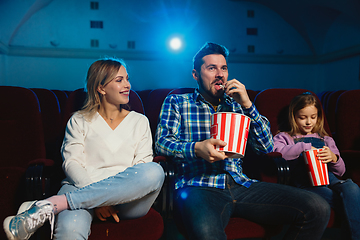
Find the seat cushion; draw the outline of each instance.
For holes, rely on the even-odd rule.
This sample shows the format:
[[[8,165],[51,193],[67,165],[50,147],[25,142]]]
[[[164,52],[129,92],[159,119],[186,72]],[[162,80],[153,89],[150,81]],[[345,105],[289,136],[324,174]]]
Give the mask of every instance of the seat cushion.
[[[162,236],[164,229],[163,219],[159,213],[152,208],[151,208],[148,213],[144,216],[140,218],[128,220],[122,220],[118,223],[109,221],[103,222],[95,219],[91,227],[91,234],[88,240],[101,240],[105,239],[110,240],[115,239],[138,240],[153,240],[158,239]]]

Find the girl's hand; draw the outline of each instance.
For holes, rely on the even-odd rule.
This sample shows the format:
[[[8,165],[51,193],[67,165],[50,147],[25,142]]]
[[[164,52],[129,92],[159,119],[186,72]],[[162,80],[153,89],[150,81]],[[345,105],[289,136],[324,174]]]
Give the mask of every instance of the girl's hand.
[[[120,220],[117,214],[117,211],[111,206],[105,206],[103,207],[95,208],[95,215],[102,221],[106,221],[106,217],[107,218],[112,216],[116,222],[119,222]]]
[[[318,159],[324,163],[335,162],[337,162],[338,158],[329,148],[330,147],[325,146],[321,151],[319,151],[317,155]]]

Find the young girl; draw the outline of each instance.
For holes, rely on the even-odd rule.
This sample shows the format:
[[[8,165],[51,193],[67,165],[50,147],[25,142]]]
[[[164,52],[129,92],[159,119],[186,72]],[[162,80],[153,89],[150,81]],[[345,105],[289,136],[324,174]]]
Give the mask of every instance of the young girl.
[[[274,138],[274,151],[280,152],[285,160],[293,160],[288,162],[290,167],[292,184],[298,187],[317,193],[327,200],[330,206],[334,208],[336,212],[342,216],[342,222],[344,239],[360,239],[360,188],[350,179],[344,180],[340,180],[336,177],[341,177],[345,171],[345,164],[333,139],[326,132],[324,128],[324,116],[320,102],[311,93],[307,92],[295,97],[291,102],[289,106],[289,116],[290,130],[278,133]],[[310,183],[302,153],[307,150],[316,148],[323,148],[317,155],[321,161],[328,164],[330,185],[313,187]]]
[[[125,109],[126,105],[129,101],[130,85],[128,75],[124,63],[116,59],[103,59],[95,62],[90,66],[87,76],[87,100],[83,109],[75,113],[68,122],[61,151],[63,158],[63,169],[67,178],[63,181],[63,185],[58,194],[47,199],[39,201],[23,203],[20,207],[18,215],[9,217],[4,220],[4,229],[9,239],[27,239],[49,219],[53,229],[54,215],[58,215],[54,235],[54,239],[87,239],[90,233],[90,227],[94,214],[102,221],[111,216],[117,223],[122,219],[137,218],[145,215],[149,210],[158,195],[164,180],[164,173],[160,165],[153,162],[152,138],[148,121],[144,115]]]

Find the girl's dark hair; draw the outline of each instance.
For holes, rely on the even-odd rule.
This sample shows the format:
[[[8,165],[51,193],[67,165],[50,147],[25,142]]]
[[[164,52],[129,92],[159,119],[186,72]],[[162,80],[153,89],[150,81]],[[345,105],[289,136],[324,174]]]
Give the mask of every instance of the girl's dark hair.
[[[325,119],[322,107],[320,102],[317,97],[316,97],[309,92],[305,92],[293,98],[289,106],[289,115],[288,115],[290,126],[290,130],[288,133],[292,136],[293,136],[300,131],[295,119],[295,116],[298,111],[308,106],[314,106],[317,108],[318,112],[317,121],[313,129],[313,133],[318,133],[321,137],[328,136],[328,133],[325,131],[324,126],[324,119]]]
[[[210,42],[207,42],[195,55],[193,58],[193,69],[194,69],[199,72],[200,72],[201,64],[202,66],[203,62],[202,58],[205,56],[212,54],[220,54],[224,56],[226,60],[229,54],[229,52],[227,48],[219,44],[214,43]]]

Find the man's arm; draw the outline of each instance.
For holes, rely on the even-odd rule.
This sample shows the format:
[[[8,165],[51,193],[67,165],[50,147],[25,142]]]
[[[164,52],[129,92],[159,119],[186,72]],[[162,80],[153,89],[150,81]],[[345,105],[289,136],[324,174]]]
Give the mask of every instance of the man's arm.
[[[180,104],[175,95],[170,95],[165,99],[161,109],[155,139],[155,147],[157,154],[179,158],[193,160],[202,158],[212,163],[212,162],[225,159],[226,158],[225,154],[220,152],[215,149],[215,145],[225,146],[227,144],[221,140],[209,139],[199,142],[186,142],[180,138],[181,122],[181,115],[179,109]]]
[[[166,97],[163,104],[160,112],[158,124],[155,137],[155,149],[158,155],[162,155],[166,156],[182,158],[195,158],[195,142],[182,142],[179,136],[181,125],[181,116],[179,110],[179,104],[175,95],[171,95]]]
[[[267,118],[261,115],[260,114],[254,105],[253,104],[250,108],[244,109],[243,110],[245,115],[249,116],[251,119],[250,127],[249,132],[249,141],[255,152],[260,153],[269,153],[273,151],[274,145],[272,135],[270,129],[270,124]]]
[[[226,83],[226,87],[225,92],[232,97],[235,101],[241,105],[245,114],[251,118],[251,122],[249,132],[249,140],[250,144],[257,153],[268,153],[273,151],[273,142],[272,135],[270,129],[270,124],[267,118],[259,114],[259,113],[254,105],[250,100],[248,95],[244,84],[235,79],[232,79]]]

